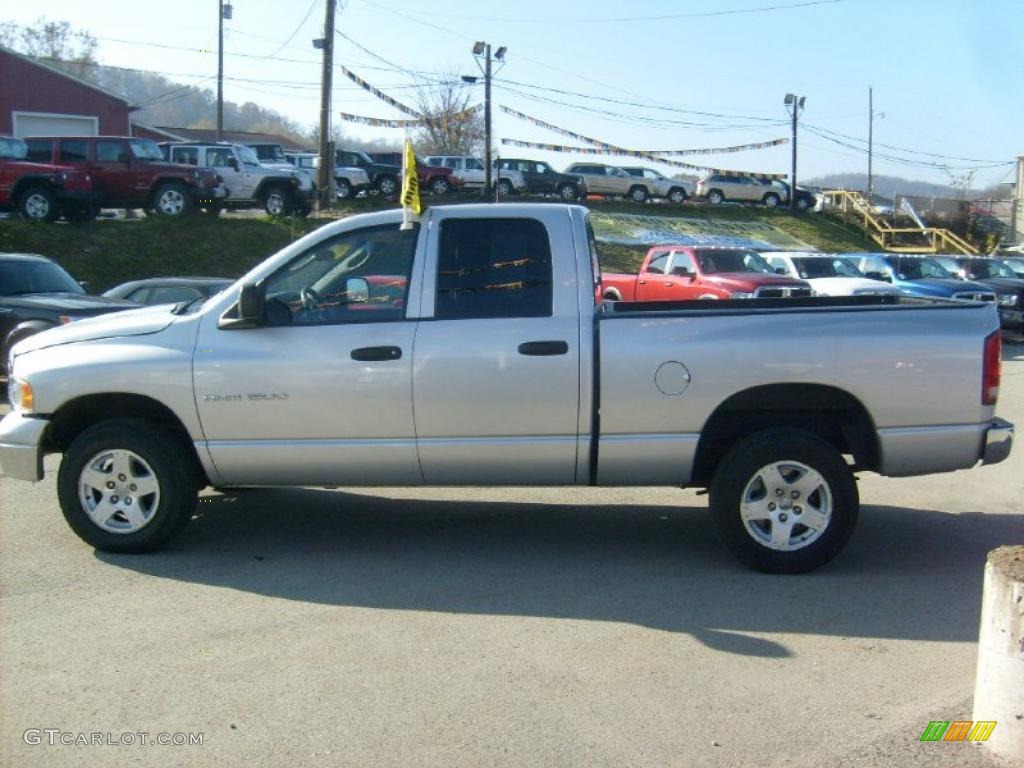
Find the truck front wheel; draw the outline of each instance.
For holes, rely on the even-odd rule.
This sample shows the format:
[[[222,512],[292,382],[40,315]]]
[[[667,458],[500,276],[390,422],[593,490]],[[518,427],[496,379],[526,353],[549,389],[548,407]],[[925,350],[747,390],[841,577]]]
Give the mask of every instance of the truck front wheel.
[[[738,442],[719,463],[710,486],[710,509],[720,537],[732,553],[743,563],[759,571],[784,574],[806,572],[827,563],[845,546],[855,527],[859,505],[858,491],[851,471],[840,453],[830,444],[810,433],[797,430],[775,429],[754,434]]]
[[[18,211],[24,219],[32,221],[42,221],[53,222],[60,214],[55,193],[50,187],[43,185],[36,185],[27,189],[21,196],[18,202]]]
[[[167,182],[160,185],[153,194],[152,207],[157,215],[168,217],[180,217],[191,213],[194,209],[194,202],[187,188],[181,182]]]
[[[292,209],[292,203],[291,196],[285,188],[280,186],[273,186],[268,189],[264,196],[264,208],[268,215],[275,216],[286,216],[290,214]]]
[[[59,470],[57,485],[60,506],[69,525],[82,540],[101,551],[121,553],[142,553],[158,549],[183,529],[195,510],[198,487],[196,473],[178,437],[145,421],[136,419],[114,419],[89,427],[72,441],[64,453]]]

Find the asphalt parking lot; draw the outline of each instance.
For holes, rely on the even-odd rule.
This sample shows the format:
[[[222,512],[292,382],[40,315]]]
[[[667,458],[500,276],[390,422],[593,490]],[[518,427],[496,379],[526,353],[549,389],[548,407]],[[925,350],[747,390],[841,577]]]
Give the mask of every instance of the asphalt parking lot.
[[[860,480],[863,507],[859,527],[846,551],[825,569],[799,577],[772,577],[744,570],[720,547],[706,518],[704,496],[668,489],[351,489],[253,490],[225,496],[208,490],[186,534],[167,551],[142,557],[97,554],[74,537],[60,515],[54,492],[55,456],[48,459],[48,479],[36,486],[0,478],[0,764],[7,766],[612,766],[994,766],[972,744],[918,742],[929,720],[970,719],[985,553],[1001,544],[1024,542],[1024,445],[1002,464],[954,474],[898,480],[865,475]],[[1006,347],[999,415],[1024,425],[1024,345]],[[82,733],[135,744],[59,744],[61,735]],[[153,745],[160,734],[202,734],[202,745]],[[45,729],[59,729],[56,745],[48,745]]]

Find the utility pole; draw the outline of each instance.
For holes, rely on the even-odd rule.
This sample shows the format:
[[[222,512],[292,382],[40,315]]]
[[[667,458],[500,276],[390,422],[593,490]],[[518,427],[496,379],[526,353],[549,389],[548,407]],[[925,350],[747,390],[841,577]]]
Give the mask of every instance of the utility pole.
[[[805,98],[792,93],[786,93],[784,103],[791,112],[792,118],[792,168],[790,182],[789,206],[791,213],[795,213],[797,209],[796,205],[797,181],[797,137],[798,115],[804,106]]]
[[[872,171],[873,149],[873,121],[874,117],[873,108],[873,88],[869,85],[869,120],[868,143],[868,158],[867,181],[867,192],[868,204],[871,205],[871,201],[873,189],[873,176]]]
[[[224,20],[232,18],[232,4],[225,4],[224,0],[218,0],[218,64],[217,87],[217,115],[216,138],[218,142],[223,140],[223,66]]]
[[[492,160],[491,156],[492,132],[491,91],[492,68],[491,45],[487,42],[485,57],[485,185],[486,195],[490,195],[492,176]]]
[[[324,36],[321,40],[313,40],[314,47],[321,48],[323,53],[322,69],[320,127],[320,145],[319,150],[320,160],[318,180],[321,208],[330,206],[334,179],[334,158],[330,150],[331,142],[331,129],[330,116],[333,68],[333,44],[335,33],[335,16],[336,0],[326,0]]]

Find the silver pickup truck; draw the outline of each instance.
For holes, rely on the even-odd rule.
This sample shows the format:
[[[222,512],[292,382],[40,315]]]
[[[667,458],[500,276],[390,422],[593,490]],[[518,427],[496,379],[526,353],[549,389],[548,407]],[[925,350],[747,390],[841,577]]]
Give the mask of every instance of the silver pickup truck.
[[[597,249],[584,207],[560,203],[432,206],[412,228],[402,230],[399,210],[356,216],[326,225],[280,251],[206,303],[146,308],[85,320],[33,336],[13,347],[9,390],[13,411],[0,422],[0,463],[8,477],[42,480],[44,453],[63,453],[56,484],[63,513],[78,536],[101,551],[138,552],[157,549],[192,518],[200,487],[291,485],[526,485],[691,486],[709,488],[712,514],[725,545],[744,563],[769,572],[803,572],[832,559],[852,534],[858,511],[857,470],[900,476],[951,471],[1007,457],[1013,426],[993,417],[1001,364],[998,320],[992,305],[877,296],[805,299],[601,305]]]

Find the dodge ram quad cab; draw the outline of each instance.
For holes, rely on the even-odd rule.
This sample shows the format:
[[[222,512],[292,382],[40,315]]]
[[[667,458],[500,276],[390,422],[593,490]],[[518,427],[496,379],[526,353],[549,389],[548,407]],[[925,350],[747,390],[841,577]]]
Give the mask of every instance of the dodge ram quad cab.
[[[786,276],[780,276],[757,252],[736,248],[660,245],[649,248],[638,274],[602,273],[601,292],[605,299],[617,301],[668,301],[698,299],[703,300],[767,298],[795,298],[812,296],[812,289],[806,282]]]
[[[143,209],[148,213],[168,217],[184,216],[199,208],[217,208],[227,192],[213,171],[203,168],[186,168],[165,162],[158,145],[151,140],[132,137],[90,136],[86,137],[29,137],[25,139],[31,161],[65,165],[89,173],[98,196],[96,202],[99,208]]]
[[[14,346],[9,391],[13,410],[0,423],[0,465],[7,477],[41,481],[45,453],[63,453],[56,482],[66,522],[84,541],[103,551],[142,552],[159,548],[191,521],[200,487],[319,485],[510,485],[695,486],[709,489],[712,515],[722,540],[741,561],[768,572],[800,572],[821,565],[837,554],[852,534],[859,509],[855,471],[898,476],[950,471],[1003,460],[1010,451],[1013,425],[994,417],[1000,370],[999,322],[992,304],[883,296],[744,301],[639,303],[601,302],[596,247],[586,208],[577,205],[475,204],[428,208],[413,227],[401,229],[398,209],[333,221],[286,247],[205,303],[132,310],[40,333]]]

